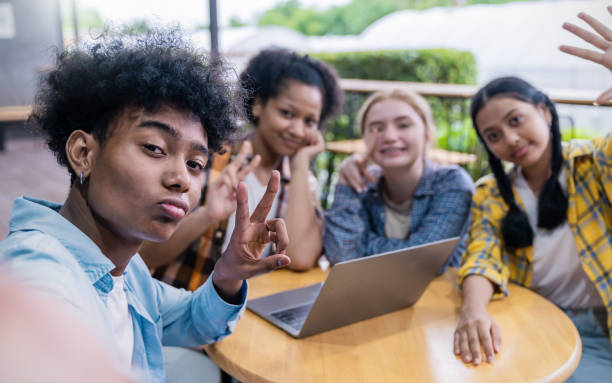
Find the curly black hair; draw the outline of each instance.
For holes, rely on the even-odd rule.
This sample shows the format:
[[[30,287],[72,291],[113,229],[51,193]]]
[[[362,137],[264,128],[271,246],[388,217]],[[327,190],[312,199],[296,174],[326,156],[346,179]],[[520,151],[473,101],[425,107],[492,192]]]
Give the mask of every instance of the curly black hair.
[[[241,103],[242,92],[229,80],[232,74],[222,60],[197,51],[184,39],[180,28],[156,29],[142,36],[133,36],[106,30],[89,48],[74,48],[57,54],[56,67],[43,77],[28,124],[41,130],[47,137],[48,145],[60,164],[69,170],[73,183],[76,177],[68,162],[65,150],[66,141],[72,132],[79,129],[92,134],[102,145],[109,136],[109,126],[114,117],[127,108],[141,108],[147,112],[154,112],[165,105],[189,111],[200,120],[207,134],[209,147],[213,151],[221,150],[223,143],[237,134],[237,120],[242,116]]]
[[[261,51],[249,61],[246,68],[240,75],[240,83],[246,94],[244,101],[245,111],[250,122],[257,126],[257,120],[252,113],[252,108],[257,96],[264,105],[268,100],[277,96],[287,84],[287,80],[297,80],[305,84],[315,86],[320,89],[323,99],[323,104],[319,124],[320,129],[325,128],[326,121],[339,113],[343,105],[344,95],[339,85],[338,76],[335,70],[330,66],[318,60],[310,58],[307,54],[303,56],[289,50],[280,48],[270,48]]]

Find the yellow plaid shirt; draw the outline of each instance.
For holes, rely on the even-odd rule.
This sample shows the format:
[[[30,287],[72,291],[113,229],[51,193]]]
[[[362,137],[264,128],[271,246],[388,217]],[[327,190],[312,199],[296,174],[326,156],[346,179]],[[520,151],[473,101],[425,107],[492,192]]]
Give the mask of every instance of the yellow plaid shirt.
[[[568,215],[568,222],[572,231],[582,266],[590,280],[594,283],[605,305],[608,315],[608,328],[612,330],[612,132],[591,141],[575,140],[563,146],[563,152],[567,191],[569,200]],[[486,277],[497,286],[497,294],[508,295],[508,281],[527,287],[531,286],[533,253],[532,246],[513,251],[504,248],[501,223],[508,209],[499,191],[495,178],[490,174],[477,182],[472,204],[472,220],[466,253],[464,253],[459,275],[461,281],[469,275],[476,274]],[[514,190],[515,200],[522,205],[515,188]]]

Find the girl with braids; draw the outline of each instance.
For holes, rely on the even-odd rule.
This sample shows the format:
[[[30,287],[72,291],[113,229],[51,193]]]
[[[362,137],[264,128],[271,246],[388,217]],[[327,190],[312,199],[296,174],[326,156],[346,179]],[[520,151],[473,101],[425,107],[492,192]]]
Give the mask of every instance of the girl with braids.
[[[246,92],[245,110],[253,129],[240,149],[240,154],[226,166],[227,159],[217,156],[213,160],[205,203],[193,213],[191,219],[186,219],[169,241],[160,244],[148,243],[140,251],[150,267],[157,267],[153,276],[179,287],[194,289],[204,282],[215,264],[216,256],[229,242],[229,234],[234,227],[236,203],[232,192],[239,181],[243,181],[249,190],[250,206],[264,193],[272,170],[280,170],[282,177],[281,189],[271,208],[269,217],[285,217],[289,236],[294,239],[287,250],[287,255],[292,259],[291,268],[303,270],[313,267],[322,251],[322,222],[319,214],[316,181],[310,170],[310,163],[325,148],[322,132],[327,120],[338,112],[342,104],[343,96],[335,71],[324,63],[285,49],[266,49],[254,56],[240,76],[240,84]],[[253,159],[246,165],[247,152]],[[220,175],[211,180],[216,171]]]
[[[478,181],[472,205],[472,224],[460,274],[463,290],[461,316],[454,335],[454,352],[462,357],[464,362],[478,365],[481,361],[481,344],[487,361],[491,363],[501,346],[501,332],[494,319],[487,313],[486,305],[493,294],[506,295],[509,281],[528,287],[550,300],[564,310],[573,321],[581,336],[583,347],[582,361],[569,381],[606,381],[612,371],[612,347],[609,336],[612,316],[612,133],[590,141],[573,141],[562,145],[557,113],[554,105],[546,95],[523,80],[513,77],[493,79],[472,98],[471,115],[474,126],[487,151],[493,174]],[[612,31],[582,12],[579,16],[604,38],[570,24],[563,25],[566,29],[603,50],[605,54],[563,46],[562,51],[590,59],[612,70]],[[506,161],[514,165],[508,173],[501,162]]]

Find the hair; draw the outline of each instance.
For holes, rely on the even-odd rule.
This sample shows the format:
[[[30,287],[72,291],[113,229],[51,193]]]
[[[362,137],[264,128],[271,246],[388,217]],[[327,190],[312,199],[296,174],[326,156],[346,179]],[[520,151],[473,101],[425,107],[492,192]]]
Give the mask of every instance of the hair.
[[[488,101],[496,97],[510,97],[536,106],[544,104],[550,112],[552,119],[550,127],[552,150],[551,167],[552,173],[540,193],[538,201],[538,228],[553,229],[566,221],[567,217],[568,200],[559,182],[558,177],[563,161],[559,120],[556,109],[549,97],[524,80],[514,77],[503,77],[491,81],[482,88],[473,96],[470,111],[472,121],[477,133],[487,152],[490,166],[497,181],[501,196],[508,205],[509,209],[502,222],[502,232],[504,241],[507,247],[514,249],[532,245],[534,234],[525,212],[518,205],[515,200],[510,180],[504,169],[502,162],[490,151],[478,130],[476,119],[478,112],[486,105]]]
[[[68,169],[73,183],[77,177],[69,164],[65,149],[66,142],[72,132],[79,129],[91,134],[103,145],[111,133],[109,128],[114,118],[128,108],[140,108],[148,112],[155,112],[165,105],[190,112],[201,122],[207,135],[210,151],[220,151],[223,144],[237,132],[237,120],[240,116],[240,91],[228,81],[231,73],[222,60],[196,51],[183,38],[179,28],[172,28],[165,30],[153,30],[142,36],[132,36],[107,30],[88,47],[70,49],[57,54],[56,67],[42,78],[29,123],[46,134],[48,145],[60,164]]]
[[[332,67],[318,60],[311,58],[307,55],[300,55],[290,50],[277,48],[269,48],[261,51],[249,61],[246,68],[240,75],[240,84],[246,92],[244,103],[245,110],[249,121],[256,126],[258,122],[251,112],[257,96],[264,106],[268,100],[275,97],[284,90],[290,80],[295,80],[311,86],[317,87],[321,92],[323,98],[321,114],[319,118],[319,129],[325,129],[327,120],[340,112],[344,98],[343,92],[339,85],[338,75]]]
[[[430,143],[434,141],[436,130],[435,123],[430,105],[424,98],[417,93],[411,90],[402,88],[379,91],[372,94],[367,98],[358,111],[358,122],[361,135],[363,135],[365,130],[365,121],[370,110],[374,105],[384,100],[393,99],[404,102],[414,109],[421,119],[430,138]]]

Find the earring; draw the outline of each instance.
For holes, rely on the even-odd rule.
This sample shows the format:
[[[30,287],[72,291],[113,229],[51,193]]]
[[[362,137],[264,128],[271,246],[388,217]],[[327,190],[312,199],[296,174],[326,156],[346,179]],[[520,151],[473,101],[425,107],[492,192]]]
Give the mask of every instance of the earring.
[[[81,171],[79,177],[81,186],[83,183],[83,172]]]

